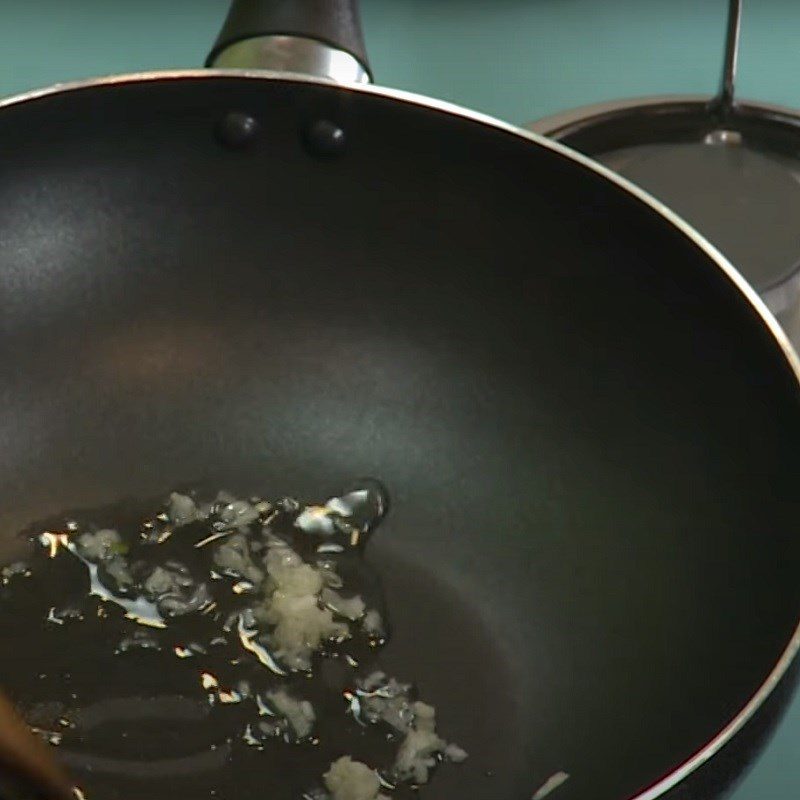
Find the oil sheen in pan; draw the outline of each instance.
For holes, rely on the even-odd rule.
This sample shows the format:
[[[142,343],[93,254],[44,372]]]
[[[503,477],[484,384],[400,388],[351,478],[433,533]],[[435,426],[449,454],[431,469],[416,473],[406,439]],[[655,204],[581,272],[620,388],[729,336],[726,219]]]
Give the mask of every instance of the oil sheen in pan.
[[[195,571],[222,530],[212,532],[208,546],[194,547],[208,538],[208,525],[179,529],[165,512],[148,520],[143,512],[154,504],[127,502],[109,508],[70,514],[37,528],[48,530],[31,562],[5,570],[0,605],[0,636],[17,642],[13,656],[0,666],[1,680],[24,709],[31,724],[55,746],[90,798],[127,798],[134,789],[151,797],[282,797],[324,796],[322,774],[343,754],[384,769],[382,791],[399,800],[419,795],[406,781],[391,790],[391,766],[403,736],[384,725],[364,726],[345,700],[359,680],[380,670],[403,679],[416,679],[415,665],[423,675],[422,699],[431,701],[456,730],[465,726],[464,687],[477,688],[488,697],[495,679],[475,655],[487,649],[480,627],[467,622],[469,614],[417,568],[390,554],[391,568],[386,570],[389,603],[397,605],[399,636],[382,652],[375,633],[325,647],[312,679],[303,671],[279,675],[242,648],[241,625],[233,625],[222,635],[213,635],[212,619],[222,620],[247,597],[251,583],[245,577],[215,573],[208,611],[165,620],[152,600],[111,592],[98,577],[99,567],[75,550],[78,538],[91,522],[116,525],[126,557],[158,552],[158,561],[179,560]],[[363,543],[386,511],[386,500],[370,496],[371,508],[361,507],[345,527],[339,524],[347,515],[339,497],[306,509],[288,500],[280,501],[293,530],[281,531],[307,562],[311,555],[336,562],[346,588],[387,619],[383,582],[363,551]],[[262,733],[255,726],[264,720],[263,697],[278,686],[310,702],[315,714],[313,735],[297,738],[284,728]],[[465,631],[449,653],[463,668],[442,680],[431,657],[448,628]],[[502,784],[482,758],[469,760],[462,769],[479,773],[489,786]],[[433,780],[448,785],[447,768],[438,771]],[[453,760],[460,760],[460,748],[452,746]],[[223,495],[226,507],[240,501]]]

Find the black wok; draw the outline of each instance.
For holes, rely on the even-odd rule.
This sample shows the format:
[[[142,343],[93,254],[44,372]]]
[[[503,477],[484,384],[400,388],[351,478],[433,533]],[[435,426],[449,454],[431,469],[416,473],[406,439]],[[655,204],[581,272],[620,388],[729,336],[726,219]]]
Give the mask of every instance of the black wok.
[[[68,507],[97,505],[130,495],[146,497],[197,479],[245,491],[320,498],[362,475],[376,475],[390,487],[394,509],[367,554],[384,576],[396,628],[386,658],[397,673],[414,677],[471,757],[463,766],[440,771],[423,797],[465,800],[529,798],[556,771],[571,775],[551,796],[560,800],[712,796],[730,782],[771,726],[791,687],[799,608],[800,403],[796,360],[775,323],[733,269],[688,226],[634,188],[563,147],[461,109],[397,92],[269,73],[196,71],[127,77],[57,88],[6,101],[0,111],[0,524],[7,541],[33,520]],[[2,670],[26,668],[25,656],[5,644]],[[256,774],[242,783],[240,798],[260,797]]]

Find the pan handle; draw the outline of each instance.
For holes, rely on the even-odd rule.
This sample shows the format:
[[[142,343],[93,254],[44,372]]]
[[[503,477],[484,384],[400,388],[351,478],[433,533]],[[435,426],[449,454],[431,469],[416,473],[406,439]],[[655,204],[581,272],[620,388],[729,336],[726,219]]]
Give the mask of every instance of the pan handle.
[[[206,61],[206,66],[265,69],[304,73],[341,82],[370,82],[371,75],[362,33],[357,0],[234,0],[220,33]]]

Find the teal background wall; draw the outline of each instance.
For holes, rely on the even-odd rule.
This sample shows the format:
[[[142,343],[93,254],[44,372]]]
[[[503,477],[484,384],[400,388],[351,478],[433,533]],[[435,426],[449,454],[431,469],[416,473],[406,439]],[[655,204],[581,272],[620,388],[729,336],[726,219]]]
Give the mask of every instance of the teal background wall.
[[[446,98],[512,121],[522,121],[599,99],[649,93],[707,92],[715,88],[721,52],[726,0],[363,0],[363,16],[375,72],[380,83]],[[0,5],[0,93],[8,94],[66,79],[146,69],[199,66],[226,10],[227,0],[1,0]],[[741,94],[800,107],[800,4],[791,0],[745,0],[741,69]]]
[[[364,24],[376,78],[380,83],[444,98],[519,123],[574,106],[617,97],[663,93],[712,92],[717,85],[727,0],[363,0]],[[59,81],[122,72],[200,65],[224,15],[228,3],[219,0],[0,0],[0,96]],[[740,95],[800,107],[800,2],[790,0],[745,0],[740,73]],[[800,702],[796,702],[768,751],[735,794],[735,800],[791,800],[800,796]]]

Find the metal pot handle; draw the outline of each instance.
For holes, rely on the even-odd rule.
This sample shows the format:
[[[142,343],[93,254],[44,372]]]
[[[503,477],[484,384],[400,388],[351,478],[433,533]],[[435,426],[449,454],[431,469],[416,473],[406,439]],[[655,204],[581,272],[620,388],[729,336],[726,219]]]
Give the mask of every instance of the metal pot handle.
[[[722,71],[718,92],[709,104],[709,110],[724,122],[735,112],[735,82],[738,57],[741,21],[742,0],[728,0],[728,15]]]
[[[304,73],[341,82],[370,82],[371,75],[360,23],[358,0],[234,0],[219,35],[206,61],[206,66],[265,69]]]

